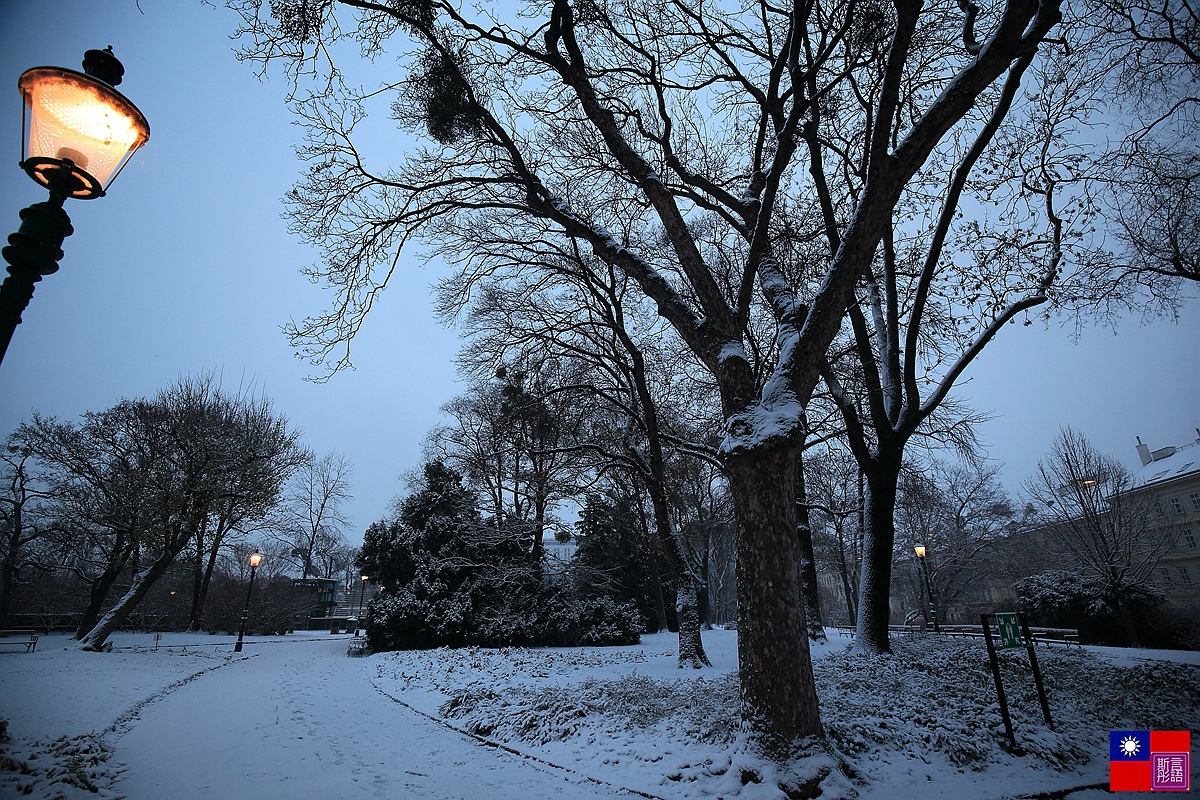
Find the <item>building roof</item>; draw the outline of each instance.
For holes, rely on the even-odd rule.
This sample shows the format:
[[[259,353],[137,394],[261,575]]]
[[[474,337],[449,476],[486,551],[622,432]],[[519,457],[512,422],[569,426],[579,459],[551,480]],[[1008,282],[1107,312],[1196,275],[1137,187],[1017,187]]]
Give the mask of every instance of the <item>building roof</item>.
[[[1153,458],[1134,473],[1134,486],[1140,488],[1168,482],[1196,474],[1200,474],[1200,439],[1178,447],[1166,447],[1149,454]]]

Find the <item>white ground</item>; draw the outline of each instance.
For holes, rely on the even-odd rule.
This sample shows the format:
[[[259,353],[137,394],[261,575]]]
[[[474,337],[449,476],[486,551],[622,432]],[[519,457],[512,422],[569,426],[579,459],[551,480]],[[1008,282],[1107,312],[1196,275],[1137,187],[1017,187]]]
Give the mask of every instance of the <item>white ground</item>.
[[[783,776],[749,752],[736,720],[736,633],[712,630],[704,635],[713,670],[681,671],[675,667],[673,635],[646,636],[638,646],[620,648],[427,651],[346,658],[347,636],[251,637],[238,657],[228,637],[166,634],[157,653],[150,635],[119,634],[110,654],[80,653],[65,636],[43,637],[35,654],[0,652],[0,719],[7,720],[12,741],[0,747],[0,797],[126,797],[132,800],[187,798],[490,798],[519,800],[648,796],[667,799],[783,797],[778,783],[798,783],[828,760],[810,758]],[[1192,728],[1193,756],[1200,756],[1200,653],[1096,649],[1082,654],[1041,647],[1038,654],[1049,683],[1056,733],[1043,726],[1024,663],[1006,653],[1005,673],[1023,756],[1006,754],[982,644],[930,639],[897,645],[897,656],[872,660],[847,656],[838,636],[815,650],[825,727],[855,782],[825,779],[826,794],[878,798],[998,798],[1107,783],[1107,730]],[[1073,800],[1102,796],[1098,790],[1069,794]]]

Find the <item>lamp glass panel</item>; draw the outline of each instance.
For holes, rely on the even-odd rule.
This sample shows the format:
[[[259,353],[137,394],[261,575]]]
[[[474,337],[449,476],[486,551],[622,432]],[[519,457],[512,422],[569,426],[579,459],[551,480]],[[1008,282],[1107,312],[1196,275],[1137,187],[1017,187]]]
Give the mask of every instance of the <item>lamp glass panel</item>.
[[[914,550],[919,558],[924,558],[926,550],[925,546],[921,545],[914,546]]]
[[[256,552],[249,557],[249,562],[252,567],[257,568],[260,563],[262,558],[262,554]]]
[[[20,88],[31,113],[27,158],[42,157],[70,160],[105,186],[127,155],[147,141],[149,133],[144,117],[131,103],[116,91],[91,78],[71,71],[52,68],[36,68],[21,76]]]

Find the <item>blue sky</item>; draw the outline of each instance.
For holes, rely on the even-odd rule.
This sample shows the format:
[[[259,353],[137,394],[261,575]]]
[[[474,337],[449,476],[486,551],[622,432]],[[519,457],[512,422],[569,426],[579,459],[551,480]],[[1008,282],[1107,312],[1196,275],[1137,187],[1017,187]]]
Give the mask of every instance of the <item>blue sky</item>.
[[[307,444],[319,453],[339,449],[355,463],[352,540],[383,512],[400,487],[397,475],[417,464],[422,436],[438,420],[438,407],[459,390],[450,361],[457,347],[456,334],[432,321],[428,288],[437,274],[409,258],[354,345],[355,370],[318,385],[303,380],[314,368],[295,358],[279,328],[286,320],[322,309],[327,296],[298,273],[317,256],[286,232],[280,199],[301,171],[293,150],[301,135],[284,103],[285,85],[278,73],[262,83],[233,54],[234,14],[193,0],[0,0],[0,83],[10,87],[0,108],[0,153],[11,153],[0,172],[0,219],[14,232],[20,208],[43,199],[45,193],[17,168],[22,113],[16,78],[30,66],[53,65],[78,69],[84,50],[111,45],[127,69],[121,89],[151,122],[151,142],[134,156],[105,199],[67,202],[76,233],[65,241],[61,270],[41,283],[0,369],[0,434],[6,434],[34,410],[67,418],[108,407],[123,397],[149,395],[182,374],[218,371],[227,387],[253,384],[305,431]],[[1200,420],[1200,307],[1192,301],[1178,323],[1126,324],[1117,332],[1092,328],[1074,345],[1067,329],[1009,326],[972,367],[961,393],[997,417],[980,431],[1011,489],[1033,468],[1060,425],[1069,424],[1132,467],[1136,467],[1135,435],[1154,448],[1193,440]],[[395,129],[385,122],[372,126],[373,134]],[[395,152],[405,144],[396,131]]]

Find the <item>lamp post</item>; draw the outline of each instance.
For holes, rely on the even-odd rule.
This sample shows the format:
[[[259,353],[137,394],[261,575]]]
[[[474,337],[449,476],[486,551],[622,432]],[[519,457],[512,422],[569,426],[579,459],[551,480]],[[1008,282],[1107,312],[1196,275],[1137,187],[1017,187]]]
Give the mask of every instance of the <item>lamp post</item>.
[[[20,230],[8,237],[9,245],[1,250],[10,274],[0,286],[0,362],[33,294],[36,282],[58,270],[62,241],[74,232],[63,206],[67,198],[85,199],[102,198],[133,152],[149,141],[149,126],[143,114],[114,87],[120,83],[125,69],[109,49],[86,51],[83,62],[84,73],[56,67],[35,67],[22,73],[17,84],[23,100],[22,167],[32,179],[49,190],[49,200],[22,209]]]
[[[933,625],[933,629],[935,633],[940,633],[937,610],[934,604],[925,546],[923,545],[915,545],[914,549],[921,567],[924,578],[929,615]]]
[[[247,626],[248,618],[248,613],[255,574],[263,555],[256,549],[254,553],[250,555],[249,562],[251,569],[250,579],[245,603],[241,619],[238,636],[234,650],[236,652],[241,652],[243,648],[243,640]]]
[[[365,588],[369,579],[368,575],[363,574],[361,577],[360,600],[354,635],[358,636],[358,624],[361,620],[365,593]]]

